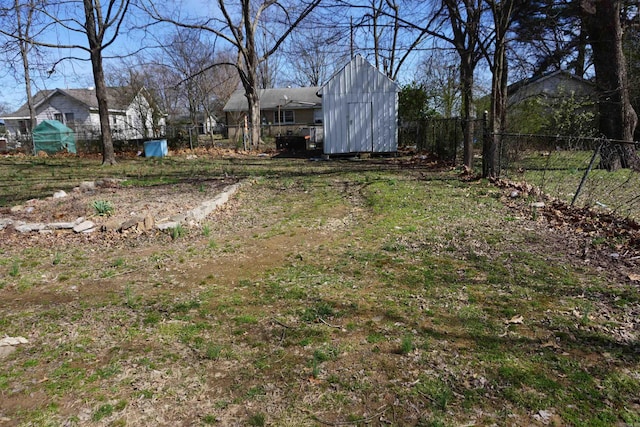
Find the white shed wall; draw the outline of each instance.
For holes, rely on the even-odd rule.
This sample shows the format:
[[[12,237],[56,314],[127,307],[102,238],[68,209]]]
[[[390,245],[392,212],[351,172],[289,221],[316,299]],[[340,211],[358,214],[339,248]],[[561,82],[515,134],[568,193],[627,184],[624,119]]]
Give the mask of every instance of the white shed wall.
[[[321,89],[323,110],[324,140],[324,154],[340,154],[364,152],[397,152],[398,93],[399,89],[397,85],[360,56],[356,56]]]

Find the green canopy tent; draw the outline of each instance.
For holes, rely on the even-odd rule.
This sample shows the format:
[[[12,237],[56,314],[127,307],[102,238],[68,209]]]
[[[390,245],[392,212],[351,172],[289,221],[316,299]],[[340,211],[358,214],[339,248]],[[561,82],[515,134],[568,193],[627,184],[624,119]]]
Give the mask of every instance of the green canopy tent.
[[[76,153],[75,136],[73,130],[69,128],[59,121],[55,120],[44,120],[33,129],[33,139],[36,152],[40,151],[44,151],[51,154],[56,153],[60,151],[65,150],[71,153]]]

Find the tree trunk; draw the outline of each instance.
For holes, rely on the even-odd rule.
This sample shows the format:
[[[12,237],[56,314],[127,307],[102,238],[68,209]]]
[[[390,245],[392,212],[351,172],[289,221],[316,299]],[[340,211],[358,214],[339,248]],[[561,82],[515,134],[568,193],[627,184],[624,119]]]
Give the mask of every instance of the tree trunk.
[[[112,165],[116,164],[115,156],[112,139],[107,101],[107,91],[102,60],[102,41],[99,37],[94,19],[94,9],[92,0],[83,0],[85,15],[85,27],[88,40],[90,56],[95,85],[102,139],[103,158],[102,165]]]
[[[95,51],[91,51],[91,59],[94,77],[94,81],[96,86],[96,95],[98,102],[98,109],[102,139],[103,157],[102,165],[114,165],[116,162],[109,119],[107,99],[107,88],[105,83],[104,72],[102,65],[102,58],[100,50]]]
[[[464,167],[470,171],[473,171],[473,148],[474,124],[472,116],[474,75],[473,77],[474,66],[471,59],[468,54],[466,58],[461,57],[460,77],[462,85],[461,91],[462,99],[462,117],[464,122],[463,133],[463,161]]]
[[[599,130],[606,137],[617,141],[602,148],[601,155],[601,167],[611,171],[621,168],[629,168],[640,169],[640,160],[632,143],[625,144],[621,142],[632,142],[635,129],[638,121],[636,113],[631,105],[628,90],[628,78],[622,44],[622,37],[623,33],[620,18],[621,0],[583,0],[581,4],[585,23],[593,53],[593,59],[596,75],[596,82],[599,93],[598,109],[599,113]]]
[[[506,127],[507,82],[508,78],[507,47],[507,33],[512,21],[514,4],[513,0],[498,1],[488,1],[492,10],[495,35],[494,40],[493,64],[491,68],[492,74],[492,84],[490,114],[490,137],[483,154],[483,177],[498,178],[500,174],[500,156],[502,140],[502,135]]]
[[[29,55],[30,45],[27,40],[30,36],[30,32],[33,12],[33,4],[28,5],[29,9],[26,23],[22,22],[21,6],[18,0],[15,0],[14,5],[17,23],[17,28],[19,40],[18,40],[24,73],[24,80],[27,99],[27,103],[29,114],[29,127],[31,138],[31,150],[34,155],[37,154],[35,148],[35,143],[33,139],[33,130],[37,124],[35,109],[33,103],[30,72],[29,69]]]

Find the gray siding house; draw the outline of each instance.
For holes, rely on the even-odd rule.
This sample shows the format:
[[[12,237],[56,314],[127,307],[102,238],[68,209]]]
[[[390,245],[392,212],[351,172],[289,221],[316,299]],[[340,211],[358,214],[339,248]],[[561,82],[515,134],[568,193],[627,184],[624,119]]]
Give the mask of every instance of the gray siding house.
[[[84,89],[64,89],[44,90],[37,93],[33,98],[36,116],[36,124],[46,120],[57,120],[74,130],[78,139],[91,140],[100,138],[100,126],[97,100],[94,87]],[[108,102],[111,128],[115,139],[127,140],[142,139],[163,136],[165,128],[165,117],[154,109],[144,90],[135,91],[127,87],[110,87],[108,91]],[[29,135],[31,128],[28,108],[26,103],[16,111],[3,117],[9,139],[20,139]]]

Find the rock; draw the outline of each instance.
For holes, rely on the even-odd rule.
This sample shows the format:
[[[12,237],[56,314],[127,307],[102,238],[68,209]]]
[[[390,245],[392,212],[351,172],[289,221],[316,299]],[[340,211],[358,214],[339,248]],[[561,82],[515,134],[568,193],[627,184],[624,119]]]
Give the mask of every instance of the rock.
[[[8,356],[14,352],[16,350],[15,347],[11,346],[2,346],[4,347],[0,347],[0,359],[4,358]]]
[[[91,232],[88,230],[94,229],[96,224],[91,221],[86,220],[73,227],[73,231],[77,233],[86,232]]]
[[[173,221],[167,221],[169,222],[165,222],[156,224],[156,228],[160,230],[167,230],[172,228],[176,228],[179,224],[179,222]]]
[[[77,225],[85,221],[85,217],[79,217],[74,221],[74,225]]]
[[[155,221],[153,217],[154,216],[148,215],[146,216],[145,216],[143,224],[144,224],[144,229],[145,231],[149,231],[153,229],[155,226]]]
[[[53,194],[53,198],[55,199],[68,197],[67,196],[69,195],[63,190],[59,190]]]
[[[24,206],[22,205],[17,205],[12,207],[11,206],[10,212],[12,213],[16,213],[20,212],[24,210]]]
[[[12,219],[4,218],[0,218],[0,230],[1,230],[14,223]]]
[[[98,179],[95,183],[96,187],[109,188],[113,188],[118,187],[121,180],[114,178],[104,178],[99,180]]]
[[[46,228],[51,230],[62,229],[71,229],[78,225],[75,221],[73,222],[65,222],[47,223]]]
[[[86,182],[82,182],[79,187],[80,191],[85,192],[91,192],[95,191],[96,187],[96,183],[91,181],[84,181]]]
[[[16,231],[17,231],[21,233],[26,233],[34,231],[39,231],[45,229],[46,225],[41,223],[24,223],[15,227]]]
[[[138,225],[138,223],[143,222],[142,218],[136,217],[134,217],[122,223],[120,227],[121,230],[124,231],[128,230]]]
[[[532,202],[530,206],[534,208],[544,208],[546,206],[544,202]]]
[[[119,231],[121,228],[120,222],[116,220],[111,220],[109,221],[108,221],[104,224],[101,226],[102,231]]]
[[[15,351],[17,345],[26,344],[28,343],[28,340],[23,337],[10,337],[8,336],[0,340],[0,359],[1,359],[9,355]]]

